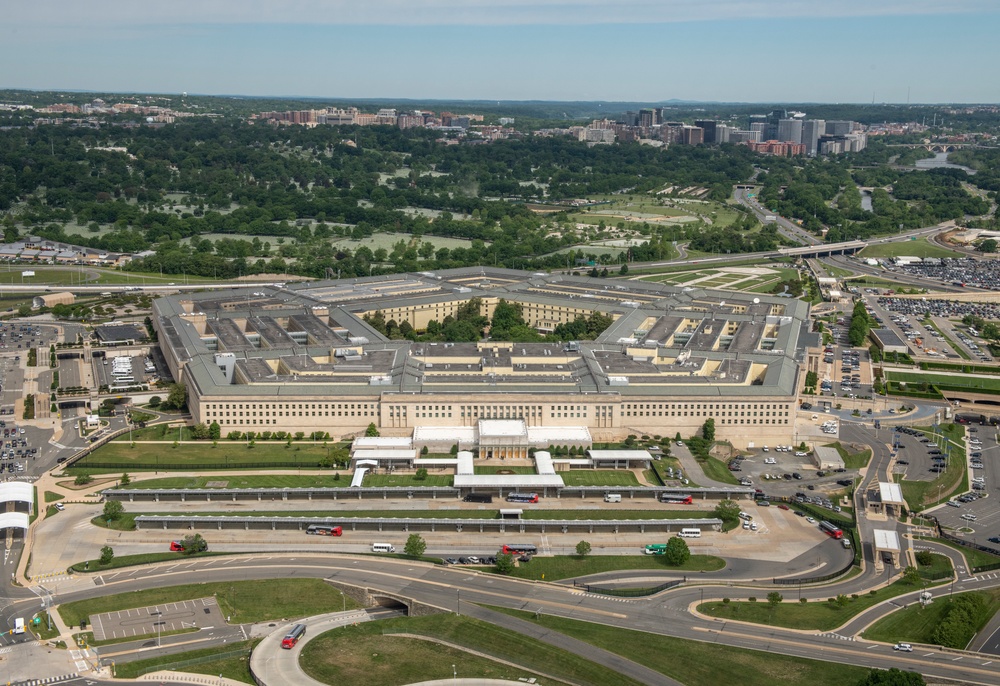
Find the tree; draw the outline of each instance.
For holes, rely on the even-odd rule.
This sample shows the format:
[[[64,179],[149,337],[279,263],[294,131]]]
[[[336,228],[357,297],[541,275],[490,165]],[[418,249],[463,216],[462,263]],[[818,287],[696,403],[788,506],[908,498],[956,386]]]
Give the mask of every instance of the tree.
[[[221,439],[221,428],[218,422],[213,420],[213,421],[209,426],[208,432],[209,434],[209,438],[214,441]]]
[[[576,545],[576,554],[581,557],[583,557],[591,553],[592,547],[588,541],[582,540]]]
[[[913,585],[919,584],[921,579],[918,569],[912,566],[907,566],[903,572],[903,581],[908,584]]]
[[[158,396],[152,396],[149,401],[148,404],[150,408],[156,408],[160,406],[163,400]]]
[[[114,557],[114,552],[112,547],[106,545],[101,548],[99,562],[102,565],[106,565],[110,564]]]
[[[425,481],[428,476],[428,472],[426,468],[418,468],[415,473],[414,480],[421,481]]]
[[[187,404],[186,387],[184,384],[171,384],[169,390],[167,399],[161,403],[162,409],[173,410],[181,410],[185,408]]]
[[[706,441],[714,442],[715,436],[715,422],[714,418],[708,418],[705,422],[703,426],[702,431],[703,436]]]
[[[687,562],[690,558],[691,554],[687,544],[682,538],[676,536],[668,540],[664,554],[665,561],[668,565],[675,566],[680,566]]]
[[[120,501],[110,500],[105,502],[103,510],[103,515],[105,519],[113,521],[120,519],[124,515],[125,511],[124,505]]]
[[[504,554],[502,553],[497,555],[495,566],[497,572],[504,575],[508,575],[513,571],[515,566],[514,561],[514,557],[511,553]]]
[[[374,422],[373,422],[368,425],[365,434],[366,437],[378,437],[380,434],[376,425]]]
[[[625,275],[629,273],[628,263],[623,263],[619,271],[620,276],[621,275]]]
[[[413,533],[408,536],[404,549],[404,554],[411,557],[418,558],[422,556],[426,550],[426,543],[420,534]]]
[[[120,481],[120,486],[128,486],[131,482],[131,477],[127,472],[122,474]]]
[[[916,560],[919,565],[927,566],[933,564],[933,554],[929,551],[923,550],[925,551],[919,551],[915,556]]]
[[[198,422],[191,429],[192,438],[196,440],[204,440],[210,437],[209,427],[203,423]]]
[[[719,502],[714,509],[714,516],[726,523],[730,523],[737,522],[739,518],[740,507],[737,502],[726,499]]]
[[[190,555],[208,550],[208,544],[200,534],[195,533],[191,535],[185,536],[182,540],[183,549],[183,554]]]
[[[997,252],[998,244],[998,240],[990,238],[983,241],[979,244],[978,251],[986,253],[993,253]]]
[[[783,601],[783,597],[782,594],[776,591],[773,591],[767,594],[767,600],[772,609],[773,609]]]
[[[857,686],[925,686],[926,683],[922,675],[916,672],[909,672],[900,670],[896,668],[892,668],[888,670],[871,669],[867,675],[860,681],[858,682]]]

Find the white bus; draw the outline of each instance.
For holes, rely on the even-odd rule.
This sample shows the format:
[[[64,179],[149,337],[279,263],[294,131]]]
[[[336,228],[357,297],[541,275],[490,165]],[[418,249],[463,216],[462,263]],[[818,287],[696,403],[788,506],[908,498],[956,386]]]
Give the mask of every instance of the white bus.
[[[679,533],[679,536],[683,538],[701,538],[701,530],[698,528],[682,528]]]
[[[116,384],[127,383],[134,383],[135,379],[131,376],[123,376],[115,375],[113,380]]]
[[[372,543],[372,552],[381,553],[394,553],[395,549],[392,544],[384,543]]]

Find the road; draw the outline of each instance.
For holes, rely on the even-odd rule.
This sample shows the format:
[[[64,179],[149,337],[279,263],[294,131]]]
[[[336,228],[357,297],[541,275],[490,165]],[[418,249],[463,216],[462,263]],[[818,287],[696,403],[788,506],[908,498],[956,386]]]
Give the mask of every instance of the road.
[[[311,577],[322,578],[398,594],[453,612],[470,602],[512,608],[689,639],[869,667],[915,669],[929,676],[954,679],[965,683],[994,684],[1000,681],[1000,662],[965,657],[956,661],[956,655],[939,651],[901,655],[886,645],[844,641],[834,636],[700,618],[688,613],[689,605],[698,602],[736,594],[727,587],[684,587],[649,598],[623,600],[584,593],[577,589],[551,584],[526,582],[462,569],[383,559],[306,555],[278,556],[258,556],[190,561],[181,573],[173,563],[127,570],[110,582],[64,594],[61,602],[170,584],[190,575],[213,582],[263,578]],[[834,587],[803,589],[802,596],[821,599],[881,580],[877,577],[863,581],[856,577]],[[965,582],[966,589],[997,586],[997,580]]]
[[[823,241],[791,221],[764,208],[757,202],[755,192],[753,198],[748,197],[748,189],[736,187],[734,191],[734,199],[741,205],[749,209],[757,219],[765,223],[774,223],[780,234],[798,244],[811,245],[821,245]],[[769,216],[774,216],[775,220],[769,221],[765,218]]]

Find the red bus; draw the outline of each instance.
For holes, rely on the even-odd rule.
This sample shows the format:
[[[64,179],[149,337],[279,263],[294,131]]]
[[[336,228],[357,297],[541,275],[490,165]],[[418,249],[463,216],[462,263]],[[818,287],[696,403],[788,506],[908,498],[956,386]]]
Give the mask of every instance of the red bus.
[[[509,502],[538,503],[539,499],[538,495],[534,493],[527,494],[523,493],[511,493],[505,498]]]
[[[827,521],[821,521],[819,525],[820,529],[829,536],[835,539],[840,539],[844,536],[842,530]]]
[[[302,624],[295,624],[290,631],[286,634],[282,640],[281,645],[282,649],[292,649],[297,643],[306,633],[306,625]]]
[[[340,536],[342,535],[342,527],[330,525],[309,525],[306,530],[306,534],[313,535]]]
[[[529,544],[503,544],[501,551],[504,554],[520,555],[525,554],[534,555],[537,551],[536,546]]]
[[[693,504],[693,498],[691,495],[683,494],[662,493],[659,500],[664,503],[677,504]]]

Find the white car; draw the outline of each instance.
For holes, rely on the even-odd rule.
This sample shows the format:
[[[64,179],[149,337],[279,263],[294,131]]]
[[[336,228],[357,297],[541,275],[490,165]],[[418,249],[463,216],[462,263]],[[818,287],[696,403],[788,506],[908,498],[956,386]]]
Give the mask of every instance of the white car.
[[[795,451],[795,456],[800,457],[804,457],[808,455],[808,453],[807,452],[797,451],[796,453]]]
[[[909,652],[913,651],[912,645],[908,643],[898,643],[894,645],[893,650],[898,651]]]
[[[976,521],[977,517],[976,515],[972,514],[962,514],[961,518],[968,521]]]
[[[56,503],[55,504],[55,508],[59,511],[63,511],[65,508],[63,504],[58,502]]]
[[[774,458],[765,458],[764,463],[767,464],[776,464],[776,459]]]
[[[806,517],[806,521],[809,523],[814,524],[816,523],[816,520],[814,518],[810,517]]]

